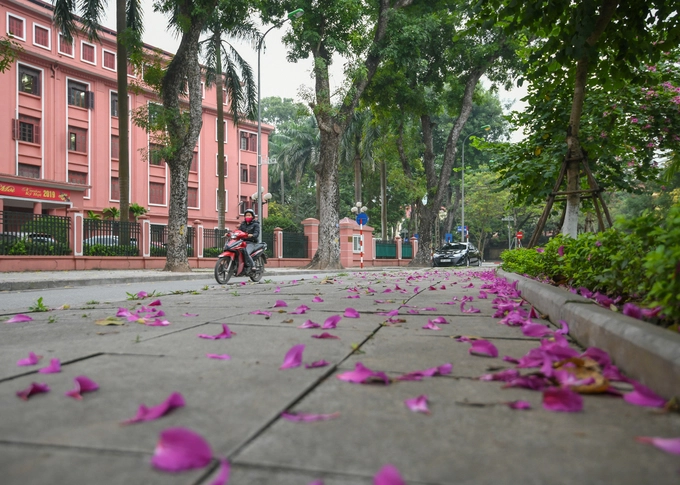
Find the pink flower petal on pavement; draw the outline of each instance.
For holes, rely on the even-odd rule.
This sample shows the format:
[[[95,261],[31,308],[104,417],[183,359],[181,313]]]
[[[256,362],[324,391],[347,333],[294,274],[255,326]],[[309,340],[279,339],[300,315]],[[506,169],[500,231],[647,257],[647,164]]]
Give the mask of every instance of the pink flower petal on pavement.
[[[428,323],[424,326],[423,325],[422,329],[431,330],[441,330],[441,328],[436,325],[436,324],[429,320],[428,319]]]
[[[29,356],[27,358],[21,359],[17,361],[17,366],[31,366],[35,365],[39,362],[42,357],[37,355],[33,352],[29,352]]]
[[[305,348],[305,344],[299,344],[292,347],[286,354],[283,362],[279,369],[281,370],[286,369],[298,367],[302,364],[302,355]]]
[[[205,356],[211,359],[222,360],[231,360],[231,357],[227,354],[219,354],[209,353]]]
[[[558,412],[580,412],[583,408],[583,399],[579,394],[567,388],[556,388],[552,387],[543,391],[543,406],[546,410]]]
[[[147,292],[143,291],[141,291],[137,293],[136,296],[138,299],[143,299],[149,296]]]
[[[293,314],[302,314],[307,313],[305,312],[311,308],[305,305],[300,305],[293,311],[288,313]]]
[[[650,444],[666,452],[671,454],[680,455],[680,437],[676,438],[645,437],[636,437],[636,441],[643,443]]]
[[[279,293],[281,290],[280,286],[279,288],[278,286],[274,291],[274,293]]]
[[[340,413],[338,412],[330,414],[320,414],[298,413],[293,413],[283,412],[280,416],[284,419],[294,422],[308,422],[325,421],[329,420],[334,419],[340,416]]]
[[[438,375],[446,375],[451,373],[453,364],[449,363],[442,364],[444,365],[423,370],[415,371],[404,374],[396,379],[402,381],[419,381],[426,377],[432,377]]]
[[[515,369],[507,369],[496,373],[488,374],[484,375],[479,378],[482,381],[494,381],[509,382],[521,376],[520,375],[519,371]]]
[[[178,392],[173,392],[167,399],[157,406],[147,407],[143,404],[139,406],[137,413],[134,417],[123,422],[120,424],[130,424],[155,420],[165,415],[174,409],[185,406],[185,401],[182,395]]]
[[[218,475],[215,479],[210,485],[227,485],[229,481],[230,477],[230,463],[225,459],[220,459],[220,471]]]
[[[522,332],[525,336],[532,337],[543,337],[547,335],[551,335],[554,333],[551,329],[544,325],[539,324],[527,323],[521,327]]]
[[[507,404],[511,409],[518,410],[527,410],[531,409],[531,405],[528,401],[518,400],[516,401],[507,402],[504,404]]]
[[[182,314],[183,317],[195,317],[199,316],[199,314],[187,313]]]
[[[36,394],[49,392],[50,388],[46,383],[37,383],[33,382],[28,388],[20,391],[17,391],[16,394],[18,397],[24,400],[28,400],[31,396]]]
[[[449,324],[445,317],[440,316],[431,320],[427,320],[430,321],[436,324]]]
[[[323,367],[330,365],[330,362],[329,362],[325,360],[318,360],[320,361],[315,361],[309,364],[305,364],[305,368],[309,369]]]
[[[325,301],[321,298],[322,297],[317,296],[315,296],[312,300],[312,302],[316,303],[320,303]]]
[[[519,364],[520,361],[517,359],[510,356],[504,356],[502,360],[513,364]]]
[[[168,320],[162,320],[159,318],[155,318],[157,319],[152,322],[146,322],[145,325],[148,326],[167,326],[171,324]]]
[[[319,328],[321,325],[310,320],[306,320],[303,324],[297,327],[298,328],[304,329]]]
[[[565,335],[569,333],[569,326],[567,322],[563,320],[560,320],[559,323],[561,325],[561,329],[557,330],[555,333],[559,335]]]
[[[78,400],[82,400],[82,393],[95,391],[95,390],[99,389],[99,385],[87,377],[85,376],[79,376],[74,378],[76,385],[74,389],[66,392],[65,395],[73,398]]]
[[[407,408],[414,412],[418,412],[426,414],[430,414],[430,411],[428,407],[427,396],[425,395],[421,395],[417,397],[410,399],[406,399],[404,402]]]
[[[211,447],[205,439],[194,431],[184,428],[170,428],[161,432],[151,463],[155,468],[166,471],[175,472],[191,469],[202,468],[208,465],[212,458],[213,453]]]
[[[226,339],[230,338],[237,333],[231,331],[227,325],[228,324],[222,324],[223,331],[219,334],[215,335],[199,334],[198,337],[200,338],[212,340]]]
[[[343,318],[339,315],[335,315],[330,317],[329,317],[325,320],[323,325],[322,326],[323,329],[336,329],[338,322]]]
[[[272,313],[273,312],[258,310],[254,310],[256,311],[250,312],[250,314],[257,315],[263,315],[267,317],[271,317]]]
[[[340,339],[340,337],[330,334],[327,332],[323,332],[322,334],[314,335],[312,335],[312,338],[319,339]]]
[[[352,299],[360,299],[360,295],[356,294],[352,294],[354,295],[350,295],[345,298]]]
[[[24,314],[18,314],[5,321],[5,323],[19,323],[24,322],[33,321],[33,318],[28,315]]]
[[[288,306],[286,302],[282,300],[277,300],[274,305],[273,307],[275,308],[286,307]]]
[[[391,317],[396,316],[399,314],[399,310],[397,309],[386,312],[378,312],[378,315],[386,316]]]
[[[353,383],[365,383],[369,381],[381,380],[386,385],[390,383],[390,380],[384,372],[379,372],[366,368],[362,363],[356,362],[354,371],[350,371],[339,374],[336,377],[341,380]]]
[[[360,318],[360,314],[359,313],[356,309],[352,308],[346,308],[345,312],[344,312],[343,316],[347,318]]]
[[[624,395],[624,400],[629,403],[634,405],[648,407],[663,407],[667,403],[665,399],[655,393],[647,387],[637,382],[632,382],[635,389],[634,391]]]
[[[483,291],[485,290],[480,290],[480,292],[478,296],[478,299],[487,299],[488,297],[487,292]]]
[[[481,310],[472,306],[468,309],[462,309],[463,313],[480,313],[481,311]]]
[[[375,485],[406,485],[406,483],[395,466],[390,464],[387,464],[381,468],[379,472],[374,476],[373,483]]]
[[[133,314],[126,308],[119,307],[119,308],[116,314],[117,317],[129,317]],[[135,320],[137,318],[136,314],[135,316]]]
[[[153,301],[148,304],[148,306],[152,307],[155,306],[161,306],[161,304],[162,304],[160,299],[156,299],[158,300]]]
[[[58,358],[54,358],[50,360],[50,364],[46,367],[39,369],[38,372],[43,374],[56,373],[57,373],[61,372],[61,368],[60,361]]]
[[[494,358],[498,356],[498,351],[494,344],[487,340],[479,339],[481,340],[476,340],[470,341],[471,346],[468,352],[473,355],[482,356],[492,357]]]

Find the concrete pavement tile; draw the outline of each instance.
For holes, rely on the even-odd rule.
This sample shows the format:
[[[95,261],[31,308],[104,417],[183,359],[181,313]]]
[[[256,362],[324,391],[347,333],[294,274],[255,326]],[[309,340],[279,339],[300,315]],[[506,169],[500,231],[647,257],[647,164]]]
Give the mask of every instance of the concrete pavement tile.
[[[324,485],[373,485],[372,477],[364,477],[353,475],[301,470],[288,467],[263,467],[259,465],[241,465],[237,462],[232,462],[229,483],[253,485],[305,485],[317,480],[323,480]],[[203,485],[208,485],[217,477],[219,470],[216,470],[209,478],[202,482]]]
[[[94,483],[105,483],[109,485],[128,485],[132,484],[159,485],[192,485],[205,471],[195,470],[176,474],[161,472],[153,469],[149,463],[152,454],[129,454],[66,448],[19,445],[7,443],[0,443],[0,467],[3,485],[40,485],[51,484],[90,485]]]
[[[519,484],[608,484],[677,483],[678,458],[635,442],[635,435],[670,436],[680,434],[680,415],[656,415],[645,409],[631,406],[620,399],[598,396],[585,396],[585,411],[581,413],[552,413],[541,409],[541,393],[517,389],[500,390],[500,384],[441,378],[428,379],[421,382],[403,382],[388,386],[351,384],[330,378],[294,408],[300,412],[326,413],[341,412],[340,418],[314,423],[293,423],[280,420],[246,448],[237,458],[238,462],[254,465],[301,467],[371,475],[383,463],[396,463],[407,483],[416,480],[437,483],[512,485]],[[474,407],[455,404],[466,399],[472,402],[489,403],[522,399],[530,401],[534,409],[530,411],[514,411],[503,405]],[[406,408],[402,401],[425,393],[430,401],[431,415],[414,414]]]
[[[437,312],[431,312],[431,315],[400,315],[394,318],[405,320],[405,322],[397,323],[390,325],[386,325],[386,329],[401,329],[412,334],[413,336],[423,334],[429,336],[451,336],[472,335],[484,338],[497,338],[522,339],[533,340],[524,336],[519,328],[498,324],[498,320],[487,317],[468,315],[447,316]],[[447,324],[436,324],[442,330],[426,330],[421,328],[428,323],[428,319],[433,319],[439,316],[443,316],[451,323]]]

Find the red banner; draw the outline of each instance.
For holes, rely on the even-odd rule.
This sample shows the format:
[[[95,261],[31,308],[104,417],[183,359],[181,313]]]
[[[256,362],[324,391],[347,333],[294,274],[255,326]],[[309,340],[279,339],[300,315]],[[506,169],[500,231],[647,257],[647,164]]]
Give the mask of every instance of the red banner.
[[[12,196],[16,197],[63,202],[71,202],[70,191],[62,189],[49,188],[27,185],[5,182],[0,182],[0,195]]]

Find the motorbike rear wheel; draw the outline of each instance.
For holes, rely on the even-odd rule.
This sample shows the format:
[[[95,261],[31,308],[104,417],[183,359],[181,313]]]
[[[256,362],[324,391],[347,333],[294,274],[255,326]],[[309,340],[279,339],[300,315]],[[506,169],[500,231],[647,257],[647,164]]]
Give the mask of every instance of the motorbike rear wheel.
[[[260,281],[264,273],[264,262],[262,257],[257,257],[254,261],[254,266],[251,273],[250,277],[251,281],[256,282]]]
[[[214,272],[215,278],[218,283],[222,285],[227,284],[230,279],[234,274],[235,270],[235,265],[233,259],[230,257],[226,257],[222,258],[219,258],[216,263]]]

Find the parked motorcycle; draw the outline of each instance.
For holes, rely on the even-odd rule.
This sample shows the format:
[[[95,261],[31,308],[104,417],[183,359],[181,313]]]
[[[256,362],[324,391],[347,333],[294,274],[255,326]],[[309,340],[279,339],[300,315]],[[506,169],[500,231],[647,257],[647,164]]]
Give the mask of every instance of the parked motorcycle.
[[[244,251],[247,245],[247,240],[248,234],[239,230],[227,233],[225,237],[229,238],[224,247],[224,251],[218,257],[215,267],[214,273],[216,281],[220,284],[227,284],[232,277],[244,276],[249,277],[254,282],[260,281],[264,273],[264,266],[267,261],[265,251],[267,247],[266,243],[259,243],[254,245],[254,248],[250,254],[255,265],[246,274],[245,269]]]

